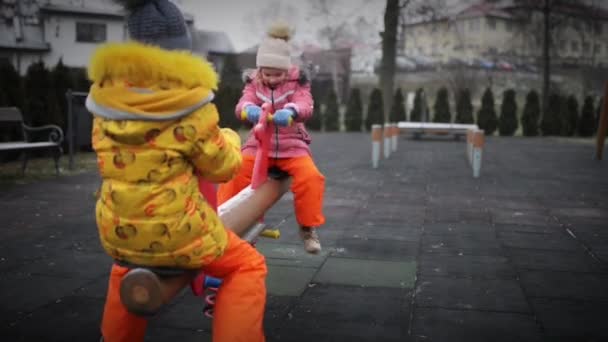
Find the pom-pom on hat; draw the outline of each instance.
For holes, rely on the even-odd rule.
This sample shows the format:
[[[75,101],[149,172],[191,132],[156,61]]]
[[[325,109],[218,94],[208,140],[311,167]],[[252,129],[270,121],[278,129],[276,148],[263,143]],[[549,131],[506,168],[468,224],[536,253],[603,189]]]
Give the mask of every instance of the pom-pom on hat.
[[[277,22],[268,29],[267,38],[263,40],[258,49],[256,59],[256,66],[259,68],[264,67],[282,69],[288,70],[291,66],[291,61],[290,50],[288,42],[291,37],[292,32],[288,25],[282,22]]]

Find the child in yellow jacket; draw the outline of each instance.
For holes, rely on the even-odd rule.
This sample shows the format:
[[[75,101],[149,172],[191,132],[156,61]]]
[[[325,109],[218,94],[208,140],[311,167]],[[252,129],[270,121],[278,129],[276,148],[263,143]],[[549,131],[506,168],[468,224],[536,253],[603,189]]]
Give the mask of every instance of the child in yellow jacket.
[[[134,42],[107,44],[96,50],[89,67],[89,76],[93,83],[86,105],[94,117],[92,140],[97,157],[102,183],[96,207],[96,217],[101,243],[108,254],[123,264],[188,269],[202,269],[209,275],[224,279],[217,297],[213,325],[213,341],[264,341],[262,325],[265,302],[265,277],[267,272],[263,256],[225,227],[198,190],[197,174],[212,182],[226,182],[236,174],[241,166],[240,138],[234,131],[218,128],[218,111],[211,101],[218,82],[217,75],[209,63],[191,54],[191,39],[181,13],[177,7],[167,0],[132,0],[127,2],[129,35]],[[102,323],[102,333],[105,342],[132,342],[143,341],[147,321],[128,312],[121,302],[119,292],[121,278],[129,271],[125,267],[113,265]]]

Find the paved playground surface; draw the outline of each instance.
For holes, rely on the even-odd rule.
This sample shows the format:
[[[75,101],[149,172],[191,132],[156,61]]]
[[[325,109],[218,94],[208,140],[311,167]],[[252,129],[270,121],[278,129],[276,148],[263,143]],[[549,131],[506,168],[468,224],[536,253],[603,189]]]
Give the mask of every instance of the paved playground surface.
[[[446,139],[400,140],[398,152],[373,171],[370,161],[370,137],[364,134],[315,134],[313,148],[318,165],[327,178],[325,205],[327,224],[320,230],[323,252],[315,256],[304,253],[298,235],[289,194],[266,215],[269,222],[282,222],[280,240],[261,240],[257,247],[267,257],[269,294],[265,324],[268,341],[468,341],[608,341],[608,164],[592,160],[593,144],[553,139],[489,138],[486,143],[480,179],[473,179],[465,158],[465,143]],[[94,201],[92,194],[100,182],[95,172],[21,185],[4,185],[0,193],[0,319],[0,341],[97,341],[110,260],[100,248],[93,217]],[[150,322],[147,341],[210,341],[210,321],[202,315],[203,302],[185,291],[174,304]]]

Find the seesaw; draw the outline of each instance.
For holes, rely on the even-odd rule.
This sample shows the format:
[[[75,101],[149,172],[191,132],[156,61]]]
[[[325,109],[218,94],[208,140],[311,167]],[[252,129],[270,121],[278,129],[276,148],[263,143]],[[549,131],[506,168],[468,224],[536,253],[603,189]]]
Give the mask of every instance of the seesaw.
[[[258,146],[251,184],[229,200],[217,208],[218,215],[226,228],[230,229],[243,239],[254,245],[259,235],[278,238],[278,231],[269,229],[263,220],[264,214],[288,191],[291,181],[287,174],[279,170],[268,170],[268,153],[270,146],[270,139],[274,126],[270,112],[271,104],[263,104],[260,119],[254,128],[254,136],[258,141]],[[194,294],[202,297],[206,287],[216,291],[222,280],[202,275],[200,270],[192,270],[143,266],[130,264],[120,261],[114,261],[120,265],[131,269],[121,280],[120,296],[123,304],[131,313],[142,316],[151,316],[155,314],[165,305],[169,304],[189,283]],[[216,202],[215,189],[213,185],[199,178],[199,188],[209,203],[214,207]],[[214,300],[214,295],[206,297],[207,307],[204,312],[208,316],[212,316]]]

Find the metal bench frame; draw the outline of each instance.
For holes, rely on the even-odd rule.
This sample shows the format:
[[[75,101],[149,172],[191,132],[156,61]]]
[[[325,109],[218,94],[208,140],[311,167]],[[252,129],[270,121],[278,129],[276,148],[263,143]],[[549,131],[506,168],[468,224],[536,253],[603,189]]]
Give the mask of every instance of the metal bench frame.
[[[54,158],[56,174],[59,175],[59,160],[63,151],[61,146],[64,136],[62,129],[58,126],[54,125],[47,125],[35,127],[30,126],[24,123],[23,117],[19,109],[14,107],[4,107],[0,109],[0,123],[20,124],[22,129],[22,135],[24,140],[20,141],[0,142],[0,152],[5,151],[17,150],[22,151],[22,175],[25,174],[29,157],[29,151],[37,149],[54,149],[53,160]],[[47,141],[32,141],[31,137],[33,132],[42,132],[49,131]]]

